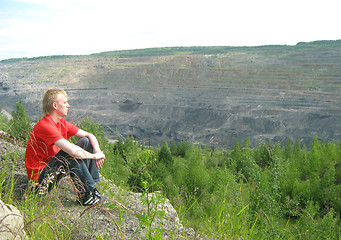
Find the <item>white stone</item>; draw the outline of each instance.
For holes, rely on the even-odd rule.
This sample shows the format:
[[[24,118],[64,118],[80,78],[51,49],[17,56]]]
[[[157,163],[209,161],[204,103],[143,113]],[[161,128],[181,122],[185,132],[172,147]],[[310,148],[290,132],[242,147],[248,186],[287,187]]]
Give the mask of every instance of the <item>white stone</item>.
[[[19,210],[15,207],[14,206],[5,204],[0,200],[0,240],[10,239],[17,240],[28,239],[24,230],[24,223],[23,218]]]

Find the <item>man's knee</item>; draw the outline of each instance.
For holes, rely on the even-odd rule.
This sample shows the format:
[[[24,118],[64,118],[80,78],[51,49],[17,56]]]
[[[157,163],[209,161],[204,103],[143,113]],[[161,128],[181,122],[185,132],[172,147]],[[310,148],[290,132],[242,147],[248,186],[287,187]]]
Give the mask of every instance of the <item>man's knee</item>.
[[[77,145],[82,148],[92,153],[93,152],[93,148],[90,142],[89,138],[85,137],[83,137],[79,139],[76,144]]]
[[[81,146],[85,146],[89,144],[90,144],[90,142],[89,138],[85,137],[83,137],[79,139],[76,144],[77,145],[81,147]]]
[[[89,138],[85,137],[83,137],[79,139],[76,144],[77,145],[80,147],[82,147],[84,149],[88,147],[90,144],[91,146]]]

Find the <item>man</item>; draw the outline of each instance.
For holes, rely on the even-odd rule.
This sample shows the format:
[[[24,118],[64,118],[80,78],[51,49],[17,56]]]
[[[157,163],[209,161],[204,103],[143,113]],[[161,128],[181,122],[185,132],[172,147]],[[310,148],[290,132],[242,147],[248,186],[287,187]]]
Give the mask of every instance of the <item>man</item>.
[[[92,134],[80,129],[64,119],[67,114],[70,107],[68,101],[68,97],[65,91],[60,89],[50,89],[45,92],[43,99],[43,111],[45,115],[35,126],[32,131],[29,138],[26,150],[25,161],[28,177],[32,181],[37,182],[45,188],[49,192],[59,180],[68,173],[73,181],[79,193],[78,201],[85,206],[96,204],[103,199],[96,188],[96,182],[100,182],[99,169],[101,169],[105,159],[105,154],[101,151],[96,137]],[[80,138],[76,144],[71,143],[67,139],[73,136]]]

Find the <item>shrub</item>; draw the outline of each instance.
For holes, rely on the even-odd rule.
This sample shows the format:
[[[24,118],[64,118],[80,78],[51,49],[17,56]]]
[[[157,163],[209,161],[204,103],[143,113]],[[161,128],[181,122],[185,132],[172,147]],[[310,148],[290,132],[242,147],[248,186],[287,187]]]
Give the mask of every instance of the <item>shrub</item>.
[[[139,192],[143,192],[147,190],[146,188],[145,190],[145,184],[148,184],[149,187],[148,190],[153,191],[155,191],[157,186],[155,186],[152,184],[154,180],[153,177],[153,170],[155,170],[156,166],[156,159],[154,155],[154,152],[150,150],[144,150],[138,154],[137,157],[134,162],[130,166],[131,171],[131,175],[128,178],[127,182],[130,187],[133,191]]]
[[[243,175],[245,179],[249,182],[258,181],[261,169],[257,164],[255,161],[252,150],[250,149],[249,140],[250,139],[246,139],[243,147],[241,150],[238,144],[236,144],[231,154],[231,158],[232,158],[236,168],[235,172]]]
[[[105,149],[108,143],[108,139],[105,137],[104,128],[98,123],[97,123],[90,118],[91,117],[86,116],[81,122],[80,124],[80,128],[86,131],[95,135],[101,147],[101,148]]]
[[[185,157],[187,151],[190,146],[189,145],[187,142],[188,141],[181,141],[178,143],[176,155],[177,156]]]
[[[305,209],[304,209],[302,217],[297,221],[298,236],[302,239],[339,239],[340,235],[340,226],[337,221],[336,215],[334,210],[332,209],[325,215],[321,217],[319,212],[320,206],[312,201],[308,201]]]
[[[17,110],[12,113],[12,118],[9,122],[10,127],[9,129],[9,133],[17,140],[21,142],[27,142],[29,135],[32,130],[32,124],[30,120],[28,115],[27,115],[25,107],[21,101],[19,101],[16,105],[16,109]]]
[[[175,142],[176,141],[172,141],[170,147],[170,151],[172,155],[177,156],[178,156],[178,148]]]
[[[171,168],[173,167],[174,161],[171,154],[170,149],[169,150],[167,142],[164,142],[161,147],[159,151],[158,150],[157,158],[159,162],[164,164],[167,166],[165,167]]]

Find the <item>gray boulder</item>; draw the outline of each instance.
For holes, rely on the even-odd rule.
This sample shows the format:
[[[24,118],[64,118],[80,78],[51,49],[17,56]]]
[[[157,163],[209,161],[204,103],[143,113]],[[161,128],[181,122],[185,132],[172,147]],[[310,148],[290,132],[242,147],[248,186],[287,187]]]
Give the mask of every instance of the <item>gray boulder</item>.
[[[0,239],[11,239],[15,240],[24,239],[28,239],[28,238],[24,230],[24,222],[23,217],[20,212],[16,207],[3,203],[0,199]]]

